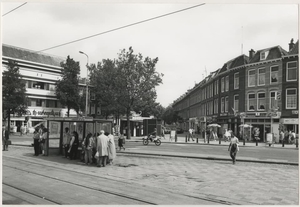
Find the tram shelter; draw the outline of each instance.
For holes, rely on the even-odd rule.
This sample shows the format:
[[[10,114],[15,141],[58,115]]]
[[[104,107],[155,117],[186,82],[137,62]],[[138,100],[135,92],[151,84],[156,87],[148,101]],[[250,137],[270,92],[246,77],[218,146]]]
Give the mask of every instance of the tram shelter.
[[[65,117],[63,118],[45,118],[46,124],[46,128],[48,129],[47,140],[46,140],[48,148],[46,155],[47,156],[50,154],[61,155],[63,151],[63,137],[66,127],[68,127],[71,134],[74,131],[78,132],[80,144],[89,132],[93,134],[99,132],[103,130],[110,133],[112,132],[113,122],[112,120],[98,119],[91,118],[87,117],[82,118],[82,117],[77,118]]]

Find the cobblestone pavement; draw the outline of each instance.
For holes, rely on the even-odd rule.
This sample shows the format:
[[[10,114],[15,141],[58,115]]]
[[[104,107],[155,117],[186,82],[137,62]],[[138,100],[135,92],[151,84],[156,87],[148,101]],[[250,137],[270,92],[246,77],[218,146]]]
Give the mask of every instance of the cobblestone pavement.
[[[78,161],[70,161],[60,156],[46,157],[34,157],[31,148],[12,146],[7,152],[3,152],[3,160],[7,156],[15,157],[38,162],[42,161],[46,164],[70,169],[91,174],[100,172],[101,176],[128,181],[133,184],[137,183],[148,186],[159,187],[163,193],[165,191],[192,196],[202,195],[211,198],[230,201],[238,204],[255,205],[297,205],[299,202],[299,195],[298,166],[270,164],[249,163],[237,162],[235,166],[230,162],[226,161],[204,160],[180,158],[129,155],[123,154],[118,156],[113,165],[105,168],[97,168],[93,166],[86,166]]]

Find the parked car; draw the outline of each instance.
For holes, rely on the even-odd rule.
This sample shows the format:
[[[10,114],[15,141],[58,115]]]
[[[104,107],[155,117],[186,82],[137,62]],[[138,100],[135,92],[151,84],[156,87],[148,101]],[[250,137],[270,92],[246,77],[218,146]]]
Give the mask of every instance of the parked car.
[[[177,128],[176,131],[177,134],[181,134],[184,133],[184,130],[180,128]]]
[[[165,135],[166,134],[170,134],[171,130],[172,129],[166,128],[164,130]]]

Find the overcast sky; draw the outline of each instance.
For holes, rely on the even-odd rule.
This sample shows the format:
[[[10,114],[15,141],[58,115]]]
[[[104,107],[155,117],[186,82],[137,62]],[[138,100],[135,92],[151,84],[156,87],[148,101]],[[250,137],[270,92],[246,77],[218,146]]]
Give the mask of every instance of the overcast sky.
[[[288,44],[291,39],[298,40],[298,5],[294,4],[212,4],[206,3],[205,5],[140,24],[46,51],[45,53],[60,56],[65,59],[68,55],[76,61],[80,61],[82,78],[86,76],[86,57],[78,52],[84,51],[89,57],[89,63],[96,63],[106,58],[115,59],[121,49],[132,47],[136,53],[141,53],[144,57],[159,58],[156,70],[164,74],[162,86],[157,87],[157,101],[166,107],[202,79],[206,68],[207,74],[220,68],[226,62],[244,53],[248,55],[250,49],[258,50],[278,45],[288,51]],[[28,3],[16,10],[2,17],[2,43],[37,51],[110,30],[123,26],[200,4],[206,1],[181,4],[167,3],[163,4],[131,3],[104,3],[98,2],[82,3],[36,2],[28,1]],[[2,2],[2,15],[25,2]]]

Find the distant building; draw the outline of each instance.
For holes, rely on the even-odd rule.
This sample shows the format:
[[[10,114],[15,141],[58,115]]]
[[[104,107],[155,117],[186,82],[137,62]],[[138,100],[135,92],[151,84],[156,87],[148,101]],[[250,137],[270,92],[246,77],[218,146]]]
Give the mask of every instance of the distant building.
[[[56,97],[55,92],[56,82],[61,78],[62,70],[60,63],[64,61],[63,58],[43,53],[37,53],[30,50],[8,45],[2,44],[2,69],[6,71],[6,66],[9,60],[13,60],[17,62],[19,67],[21,76],[26,82],[26,93],[28,97],[28,109],[26,115],[18,116],[17,114],[11,115],[11,128],[19,132],[20,131],[20,127],[25,125],[29,127],[32,127],[42,122],[44,117],[62,117],[66,116],[67,109],[60,104]],[[74,110],[70,110],[70,117],[78,116]],[[81,83],[82,90],[85,94],[85,84]],[[95,107],[94,109],[90,111],[96,113]]]

